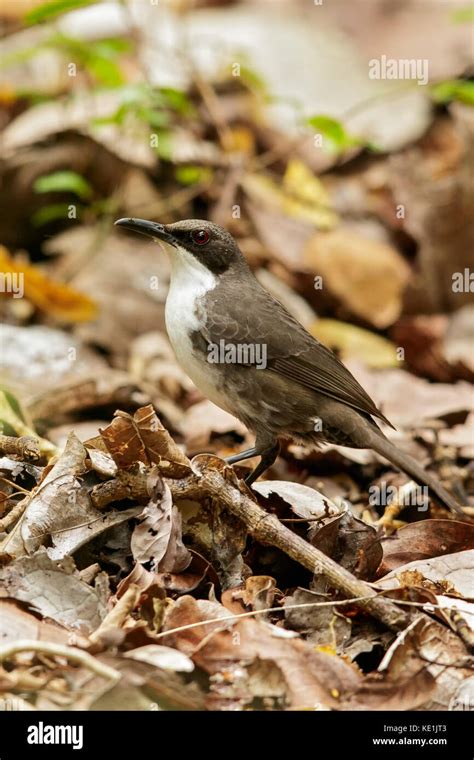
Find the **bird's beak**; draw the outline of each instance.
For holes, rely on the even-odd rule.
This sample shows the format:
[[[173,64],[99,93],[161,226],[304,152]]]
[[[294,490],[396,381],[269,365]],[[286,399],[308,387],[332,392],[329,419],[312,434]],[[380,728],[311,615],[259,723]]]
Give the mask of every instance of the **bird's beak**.
[[[176,242],[173,236],[166,230],[165,226],[159,223],[137,218],[122,218],[114,222],[114,224],[148,236],[153,238],[157,238],[168,244],[175,246]]]

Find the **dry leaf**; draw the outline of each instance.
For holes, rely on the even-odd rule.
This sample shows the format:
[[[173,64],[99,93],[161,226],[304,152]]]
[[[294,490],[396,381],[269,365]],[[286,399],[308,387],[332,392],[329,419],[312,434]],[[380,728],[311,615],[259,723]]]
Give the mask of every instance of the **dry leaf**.
[[[139,517],[140,521],[133,531],[131,541],[131,549],[134,560],[141,563],[149,563],[153,571],[176,573],[184,571],[191,561],[191,555],[183,545],[181,535],[181,518],[177,508],[173,507],[170,489],[157,473],[152,472],[149,476],[150,485],[149,489],[151,497],[149,502]]]
[[[378,328],[384,328],[395,322],[401,312],[403,292],[410,275],[410,269],[396,249],[386,243],[367,238],[362,238],[351,230],[339,229],[334,231],[315,234],[306,244],[303,255],[303,262],[309,270],[322,277],[323,285],[352,313],[364,319]]]
[[[413,562],[462,551],[474,548],[474,525],[454,520],[429,519],[404,526],[397,531],[396,535],[389,540],[383,542],[383,559],[379,571],[379,575],[384,575],[399,567]]]
[[[429,560],[416,560],[397,568],[377,581],[377,587],[384,589],[394,589],[401,586],[397,576],[405,574],[409,571],[415,571],[434,583],[445,582],[449,583],[454,592],[467,597],[471,597],[474,584],[474,550],[468,550],[437,557]]]
[[[42,615],[70,628],[76,628],[87,634],[97,628],[106,613],[107,597],[104,593],[104,586],[100,585],[95,589],[83,581],[76,574],[74,562],[70,557],[56,563],[51,559],[44,549],[29,557],[21,557],[0,570],[0,587],[4,595],[27,603]]]
[[[66,284],[53,281],[37,267],[20,260],[19,258],[13,259],[4,247],[0,245],[0,270],[4,273],[23,279],[24,285],[24,296],[39,309],[48,315],[64,322],[80,322],[93,320],[97,314],[96,304],[87,296],[78,292]]]
[[[114,510],[104,513],[94,508],[90,500],[88,489],[82,478],[86,471],[87,450],[75,435],[71,433],[63,453],[45,475],[39,485],[25,498],[27,502],[26,510],[14,529],[3,542],[2,549],[14,556],[34,553],[40,546],[52,542],[48,551],[51,558],[58,559],[72,553],[104,531],[137,515],[142,508],[136,507],[126,510]]]
[[[370,331],[349,323],[327,318],[322,318],[313,322],[309,329],[312,335],[338,354],[344,362],[350,359],[358,360],[368,366],[377,369],[389,367],[400,366],[396,346],[384,337]]]
[[[242,185],[251,202],[256,205],[262,204],[267,207],[277,209],[285,216],[309,223],[320,229],[330,229],[335,226],[338,220],[337,214],[332,210],[329,196],[320,179],[314,175],[312,171],[299,160],[291,160],[288,165],[281,185],[265,174],[249,174],[242,180]]]
[[[178,477],[188,473],[190,469],[189,461],[172,439],[157,417],[152,405],[148,405],[137,410],[133,416],[121,411],[116,412],[114,419],[108,427],[100,431],[101,436],[108,450],[118,467],[128,467],[136,462],[142,462],[146,465],[161,463],[163,458],[166,469],[166,474],[174,475]]]

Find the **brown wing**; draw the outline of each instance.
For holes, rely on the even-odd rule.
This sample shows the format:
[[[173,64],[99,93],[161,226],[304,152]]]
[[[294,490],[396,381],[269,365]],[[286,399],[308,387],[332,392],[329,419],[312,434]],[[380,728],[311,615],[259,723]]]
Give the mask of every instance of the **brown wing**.
[[[208,343],[219,343],[220,339],[228,343],[250,344],[265,344],[267,354],[267,369],[352,407],[363,413],[377,417],[393,427],[355,378],[334,353],[308,333],[293,316],[252,277],[251,282],[244,292],[236,292],[235,285],[232,280],[222,281],[217,300],[214,290],[207,296],[206,325],[201,331],[201,337]],[[229,304],[229,309],[223,312],[222,299]],[[232,315],[239,316],[233,320]],[[268,330],[272,324],[274,329]]]

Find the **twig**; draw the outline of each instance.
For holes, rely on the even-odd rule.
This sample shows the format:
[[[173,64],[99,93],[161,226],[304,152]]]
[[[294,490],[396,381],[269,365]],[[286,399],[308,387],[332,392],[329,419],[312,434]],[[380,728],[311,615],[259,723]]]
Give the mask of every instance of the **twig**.
[[[121,677],[120,672],[95,658],[87,652],[67,646],[49,642],[44,642],[33,640],[20,640],[6,644],[0,645],[0,662],[11,657],[16,654],[28,651],[42,653],[59,657],[63,657],[75,663],[83,666],[100,676],[109,680],[118,681]]]
[[[192,498],[201,499],[206,496],[216,500],[220,505],[239,518],[246,526],[249,533],[259,542],[277,547],[311,572],[323,575],[333,588],[350,598],[364,598],[358,604],[383,623],[393,630],[400,630],[408,625],[410,617],[389,600],[380,597],[368,583],[359,580],[329,557],[283,525],[275,516],[266,512],[251,499],[226,480],[218,470],[207,467],[184,478],[167,480],[173,496],[176,500]],[[195,471],[200,468],[194,459],[193,464]]]
[[[0,531],[6,531],[19,520],[26,508],[30,500],[30,496],[29,494],[12,508],[8,514],[0,520]]]
[[[41,458],[41,454],[37,440],[32,436],[22,436],[18,437],[12,436],[8,436],[0,434],[0,454],[14,455],[19,457],[23,461],[36,462]]]

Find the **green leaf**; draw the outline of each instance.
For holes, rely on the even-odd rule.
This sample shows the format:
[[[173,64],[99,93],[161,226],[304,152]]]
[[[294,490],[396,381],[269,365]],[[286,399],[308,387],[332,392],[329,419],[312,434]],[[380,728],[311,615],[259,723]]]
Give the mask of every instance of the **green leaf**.
[[[173,110],[183,115],[189,115],[194,109],[194,108],[187,95],[184,91],[169,87],[162,87],[159,91],[165,103]]]
[[[431,89],[431,94],[436,103],[446,103],[455,100],[462,102],[468,105],[474,106],[474,81],[458,79],[456,80],[447,80],[435,85]]]
[[[266,93],[267,87],[265,82],[263,78],[252,68],[244,64],[241,64],[240,69],[240,76],[245,85],[250,89],[258,90],[262,93]]]
[[[26,424],[26,420],[21,407],[20,403],[16,397],[8,390],[4,388],[0,388],[0,391],[3,395],[6,402],[13,412],[15,416],[19,418],[22,422]]]
[[[331,117],[324,115],[316,115],[307,119],[307,124],[317,131],[323,137],[325,144],[329,151],[338,153],[356,145],[362,144],[362,140],[347,133],[343,125],[337,120]]]
[[[158,155],[162,158],[167,161],[171,160],[173,152],[173,142],[172,135],[171,131],[167,130],[157,130],[158,144],[155,148]]]
[[[93,193],[92,187],[82,176],[72,171],[64,170],[41,176],[35,181],[33,186],[36,193],[62,192],[72,192],[82,199],[87,199],[91,197]]]
[[[98,83],[107,87],[117,87],[123,84],[124,80],[124,77],[119,65],[115,62],[105,57],[92,56],[84,62],[84,66],[86,69],[94,78]]]
[[[148,108],[141,108],[137,110],[137,115],[144,121],[152,127],[160,129],[169,125],[169,117],[166,111]]]
[[[45,455],[49,458],[57,453],[57,448],[49,441],[38,436],[34,430],[26,422],[19,403],[15,397],[8,391],[4,389],[0,389],[0,433],[5,435],[18,436],[18,437],[26,435],[35,437],[38,443],[41,453]]]
[[[78,9],[90,5],[95,4],[98,0],[51,0],[35,8],[26,14],[24,19],[26,23],[30,25],[52,20],[60,15],[69,11]]]
[[[451,18],[454,23],[474,23],[474,4],[470,4],[470,5],[457,9],[451,13]]]
[[[120,55],[131,52],[133,49],[133,43],[128,39],[117,37],[119,38],[110,38],[96,41],[92,45],[91,49],[93,53],[101,57],[108,58],[114,58]]]
[[[63,203],[59,203],[57,204],[49,204],[41,208],[33,214],[31,220],[34,226],[39,227],[58,220],[69,220],[69,204]],[[80,219],[83,212],[83,207],[78,205],[76,208],[76,217]]]
[[[212,170],[208,167],[204,167],[196,165],[185,165],[175,168],[175,176],[178,182],[184,185],[191,185],[210,180],[212,177]]]

